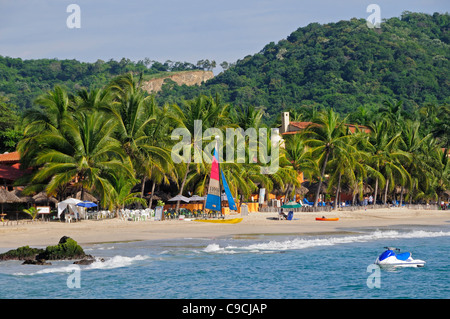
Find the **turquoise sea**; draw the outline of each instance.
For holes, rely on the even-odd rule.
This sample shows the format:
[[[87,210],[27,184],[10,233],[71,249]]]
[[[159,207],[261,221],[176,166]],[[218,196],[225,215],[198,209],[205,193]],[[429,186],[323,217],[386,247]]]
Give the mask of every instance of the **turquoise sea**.
[[[342,232],[331,234],[253,235],[213,238],[189,238],[174,240],[95,244],[84,247],[86,253],[105,259],[86,266],[74,266],[68,261],[53,262],[51,266],[22,265],[16,261],[0,262],[0,299],[55,299],[143,299],[338,299],[420,299],[448,299],[450,295],[450,225],[438,226],[405,226],[385,228],[348,229]],[[425,267],[374,271],[370,267],[386,245],[412,252],[412,257],[426,261]]]

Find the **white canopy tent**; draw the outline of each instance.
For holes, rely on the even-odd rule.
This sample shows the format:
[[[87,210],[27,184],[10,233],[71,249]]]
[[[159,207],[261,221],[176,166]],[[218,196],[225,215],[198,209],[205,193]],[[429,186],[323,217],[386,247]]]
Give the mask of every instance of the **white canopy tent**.
[[[62,212],[68,207],[69,211],[76,215],[78,217],[84,217],[82,216],[78,216],[84,213],[84,209],[81,207],[75,206],[79,203],[83,201],[73,198],[69,198],[63,201],[62,201],[57,204],[58,210],[58,218],[59,218]]]

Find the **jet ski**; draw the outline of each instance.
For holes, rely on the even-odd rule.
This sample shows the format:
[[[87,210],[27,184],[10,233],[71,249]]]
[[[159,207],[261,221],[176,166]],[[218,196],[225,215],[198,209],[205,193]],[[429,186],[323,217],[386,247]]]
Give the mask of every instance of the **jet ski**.
[[[400,253],[400,249],[393,247],[384,247],[386,250],[376,259],[375,264],[380,266],[401,267],[423,267],[426,262],[422,260],[417,259],[413,259],[410,252]]]

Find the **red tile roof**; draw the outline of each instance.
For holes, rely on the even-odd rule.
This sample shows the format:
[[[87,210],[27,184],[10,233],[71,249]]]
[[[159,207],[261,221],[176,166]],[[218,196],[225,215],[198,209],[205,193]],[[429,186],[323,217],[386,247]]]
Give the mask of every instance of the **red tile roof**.
[[[15,163],[19,162],[20,158],[20,156],[19,152],[15,151],[17,152],[13,152],[0,154],[0,163],[4,164],[7,163]]]
[[[312,122],[290,122],[289,125],[291,125],[299,129],[299,130],[297,131],[289,131],[281,134],[295,134],[301,130],[303,130],[307,128],[308,126],[313,125],[319,125]],[[369,127],[361,125],[358,125],[359,129],[364,132],[369,133],[371,132],[371,129]],[[345,124],[350,130],[353,134],[356,130],[356,125],[352,124]]]
[[[21,170],[19,169],[19,165],[15,165],[11,166],[3,165],[0,164],[0,179],[3,179],[15,181],[17,179],[23,176],[23,175],[26,171]]]

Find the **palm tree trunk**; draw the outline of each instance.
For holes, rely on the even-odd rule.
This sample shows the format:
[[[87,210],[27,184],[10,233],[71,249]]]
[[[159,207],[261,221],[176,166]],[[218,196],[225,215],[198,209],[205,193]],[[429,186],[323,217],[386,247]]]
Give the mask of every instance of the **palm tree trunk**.
[[[189,161],[186,166],[186,170],[182,183],[180,187],[180,190],[179,195],[182,195],[184,188],[188,173],[189,173],[189,169],[190,163]],[[177,213],[179,211],[180,201],[177,201],[176,208]]]
[[[286,188],[285,197],[286,201],[289,197],[289,194],[288,196],[290,188],[291,185],[289,183]]]
[[[404,188],[402,185],[401,189],[400,202],[400,207],[402,207],[403,199],[403,194]]]
[[[373,204],[373,208],[375,208],[376,201],[377,201],[378,185],[378,178],[376,178],[375,187],[375,191]]]
[[[145,185],[147,178],[147,177],[148,176],[144,175],[141,186],[141,193],[140,197],[143,198],[144,196]]]
[[[149,204],[148,206],[151,210],[152,204],[154,193],[155,185],[156,185],[155,181],[153,181],[152,189],[151,191],[151,195],[149,200]]]
[[[410,206],[412,204],[412,200],[415,183],[414,180],[413,180],[409,194],[409,202]]]
[[[338,184],[337,190],[336,191],[334,207],[335,207],[335,210],[337,210],[338,206],[337,207],[339,200],[338,202],[338,198],[340,194],[341,177],[342,175],[343,174],[339,173]]]
[[[384,197],[384,203],[386,206],[387,200],[387,195],[389,183],[389,177],[386,182],[385,192]]]
[[[144,196],[145,185],[147,177],[147,176],[144,175],[141,185],[141,191],[140,198],[143,198]],[[142,204],[141,203],[137,204],[140,206],[138,207],[142,207]]]
[[[321,177],[319,183],[316,193],[314,204],[314,207],[317,207],[318,201],[319,196],[322,183],[324,176],[327,163],[330,151],[328,150],[327,149],[326,155],[322,169],[321,173]]]

